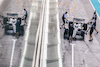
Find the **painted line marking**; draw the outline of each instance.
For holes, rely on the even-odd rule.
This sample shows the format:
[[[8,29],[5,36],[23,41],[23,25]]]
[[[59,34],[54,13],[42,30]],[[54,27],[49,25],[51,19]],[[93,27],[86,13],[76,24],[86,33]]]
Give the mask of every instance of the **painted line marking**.
[[[72,10],[73,11],[74,11],[75,5],[74,3]]]
[[[4,0],[0,0],[0,6],[2,4]]]
[[[86,54],[89,50],[86,50],[84,53]]]
[[[12,67],[13,63],[14,52],[15,46],[17,39],[12,39],[13,43],[12,51],[11,55],[10,66],[8,67]]]
[[[0,46],[1,47],[2,47],[1,43]]]
[[[60,3],[61,2],[58,2],[58,6]]]
[[[62,61],[61,52],[61,48],[60,50],[61,44],[60,46],[61,43],[60,34],[59,21],[59,14],[57,14],[57,23],[58,21],[57,26],[58,34],[57,32],[58,42],[58,51],[59,63],[59,67],[62,67]]]
[[[87,66],[89,65],[85,64],[86,67],[89,67]]]
[[[21,7],[20,0],[18,0],[19,7]]]
[[[57,24],[57,28],[58,34],[57,32],[58,44],[57,48],[59,49],[57,49],[58,51],[59,63],[59,67],[64,67],[62,65],[63,63],[62,62],[61,49],[60,50],[61,44],[60,46],[61,42],[60,35],[60,31],[59,24],[60,26],[59,21],[59,15],[58,13],[56,18],[58,23]],[[58,5],[57,6],[58,8]]]
[[[66,7],[68,3],[68,0],[65,6]]]
[[[19,67],[23,67],[24,62],[25,58],[24,60],[26,54],[28,43],[27,45],[29,35],[29,31],[31,24],[32,15],[33,15],[32,11],[30,11],[30,14],[28,22],[29,22],[27,28],[25,32],[25,41],[24,39],[25,43],[25,44],[22,56],[21,60],[20,65]]]
[[[74,46],[77,44],[70,44],[72,47],[72,67],[74,67]]]

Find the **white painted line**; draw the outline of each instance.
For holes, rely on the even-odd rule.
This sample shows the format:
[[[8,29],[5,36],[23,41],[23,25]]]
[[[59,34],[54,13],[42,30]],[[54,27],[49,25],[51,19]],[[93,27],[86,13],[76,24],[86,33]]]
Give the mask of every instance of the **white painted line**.
[[[2,47],[1,43],[0,46],[1,47]]]
[[[63,66],[62,62],[61,49],[61,44],[60,33],[60,29],[59,24],[60,26],[59,22],[60,24],[59,19],[59,12],[58,12],[57,16],[56,20],[57,18],[57,29],[58,33],[57,31],[58,43],[58,51],[59,63],[59,67],[63,67],[62,64]],[[58,8],[58,5],[57,6]]]
[[[24,60],[26,53],[28,43],[27,45],[27,43],[29,35],[29,29],[31,25],[31,21],[33,13],[32,12],[31,10],[30,12],[30,16],[29,17],[27,29],[25,33],[26,37],[25,35],[25,44],[23,52],[21,61],[20,66],[21,67],[23,67],[24,62],[25,58]]]
[[[45,12],[46,12],[45,16],[46,20],[43,22],[47,22],[44,24],[44,28],[43,28],[45,32],[44,33],[44,41],[43,45],[44,43],[43,48],[43,61],[40,67],[47,67],[47,50],[48,38],[48,29],[49,17],[49,0],[47,0],[46,3],[46,8]]]
[[[1,5],[2,4],[4,0],[0,0],[0,7]]]
[[[89,0],[89,1],[93,8],[95,11],[95,9],[91,1]],[[97,12],[97,15],[100,21],[100,18]]]
[[[84,53],[86,54],[89,50],[86,50]]]
[[[58,42],[58,51],[59,63],[59,67],[62,67],[62,63],[61,50],[61,44],[60,33],[59,22],[58,18],[59,20],[59,15],[57,13],[57,26],[58,34],[57,32]]]
[[[11,55],[10,66],[8,67],[12,67],[13,63],[13,59],[14,55],[15,44],[17,40],[18,39],[12,39],[13,43],[12,51]]]
[[[93,40],[94,38],[93,43],[95,43],[97,45],[99,45],[99,43],[95,36],[93,36]]]
[[[85,63],[85,67],[88,67],[87,63],[86,65]]]
[[[77,44],[70,44],[72,47],[72,67],[74,67],[74,46]]]

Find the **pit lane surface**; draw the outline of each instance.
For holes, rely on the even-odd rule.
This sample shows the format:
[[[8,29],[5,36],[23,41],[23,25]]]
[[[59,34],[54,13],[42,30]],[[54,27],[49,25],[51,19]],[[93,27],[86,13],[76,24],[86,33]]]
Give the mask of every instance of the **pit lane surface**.
[[[2,29],[0,25],[0,67],[9,67],[10,65],[11,55],[13,48],[12,50],[13,46],[13,40],[11,39],[16,39],[16,37],[11,35],[4,35],[4,28]],[[31,0],[23,0],[25,1],[21,0],[20,1],[20,2],[17,0],[5,0],[1,3],[2,0],[0,0],[1,5],[0,6],[0,15],[6,16],[6,13],[18,13],[20,18],[21,17],[23,16],[23,10],[25,7],[28,11],[29,14],[29,10],[31,5]],[[24,45],[23,44],[24,36],[20,36],[19,39],[18,38],[15,44],[15,47],[13,55],[14,59],[13,57],[13,62],[11,63],[13,63],[12,67],[18,67],[20,62],[21,55],[21,51],[22,51]]]
[[[89,34],[87,35],[85,35],[85,40],[83,41],[78,41],[80,40],[74,41],[71,43],[76,44],[74,47],[75,56],[74,57],[74,67],[100,67],[99,64],[100,66],[100,33],[96,34],[96,33],[94,30],[93,37],[93,41],[91,42],[87,41],[89,40]],[[91,17],[92,18],[94,10],[92,6],[89,1],[90,0],[59,0],[59,4],[58,2],[59,8],[59,15],[60,25],[64,24],[63,23],[62,18],[63,13],[67,12],[66,11],[68,12],[67,16],[68,20],[72,21],[73,18],[81,18],[86,19],[86,22],[90,21]],[[72,67],[72,47],[68,42],[68,40],[64,40],[63,37],[64,29],[61,29],[61,38],[62,52],[63,66],[66,67]],[[99,21],[100,23],[99,17],[97,20],[97,30],[100,31],[100,25]]]

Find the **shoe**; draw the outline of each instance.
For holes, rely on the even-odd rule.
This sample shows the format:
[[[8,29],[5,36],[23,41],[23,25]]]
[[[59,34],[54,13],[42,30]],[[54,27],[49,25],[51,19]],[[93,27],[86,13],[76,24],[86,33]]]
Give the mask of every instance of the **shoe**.
[[[95,33],[98,34],[98,33],[99,32]]]
[[[73,39],[74,40],[76,40],[75,36]]]
[[[88,40],[90,41],[94,40],[92,39]]]
[[[61,26],[60,29],[62,29]]]
[[[70,39],[69,42],[70,44]]]
[[[88,41],[93,41],[91,39]]]

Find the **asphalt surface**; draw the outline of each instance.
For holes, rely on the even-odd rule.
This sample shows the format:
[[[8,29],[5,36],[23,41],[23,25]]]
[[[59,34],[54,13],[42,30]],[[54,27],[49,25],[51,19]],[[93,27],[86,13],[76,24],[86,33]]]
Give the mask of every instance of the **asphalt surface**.
[[[4,28],[1,28],[1,25],[0,28],[0,67],[9,67],[10,66],[11,52],[12,52],[13,40],[11,39],[16,39],[16,37],[11,35],[4,35]],[[2,4],[0,6],[0,15],[7,16],[6,14],[9,13],[18,13],[18,16],[21,17],[23,16],[23,10],[25,7],[28,12],[29,15],[29,11],[31,4],[31,0],[20,0],[20,7],[19,4],[18,0],[4,0]],[[20,36],[17,40],[15,44],[15,48],[14,51],[15,49],[13,56],[14,54],[13,62],[11,63],[13,63],[12,67],[18,67],[20,62],[21,57],[21,53],[23,49],[24,36]],[[26,25],[25,28],[27,27]]]
[[[74,51],[75,51],[74,61],[75,65],[74,67],[100,67],[99,64],[100,66],[100,43],[99,38],[100,40],[100,33],[96,34],[96,33],[94,30],[93,37],[94,38],[92,42],[87,41],[89,40],[89,34],[85,36],[85,40],[83,41],[79,41],[79,40],[71,42],[74,44],[76,44],[75,47]],[[72,21],[74,17],[75,18],[81,18],[86,19],[86,23],[87,22],[92,18],[94,10],[93,9],[93,8],[90,3],[89,0],[76,0],[78,1],[72,0],[59,0],[59,16],[60,26],[63,22],[62,21],[62,15],[66,10],[68,13],[67,18]],[[4,29],[0,28],[0,67],[9,67],[10,63],[11,54],[13,43],[12,39],[16,39],[15,36],[9,35],[4,35]],[[17,0],[16,1],[14,0],[5,0],[1,6],[0,9],[0,14],[4,15],[5,16],[7,15],[5,14],[11,12],[18,13],[20,17],[23,15],[23,8],[26,8],[28,11],[30,7],[31,0],[20,0],[21,5],[20,6],[19,8],[19,4]],[[63,67],[72,67],[72,48],[68,41],[69,40],[64,40],[63,37],[64,29],[61,29],[61,45],[62,51]],[[20,62],[21,54],[22,49],[23,51],[23,47],[24,37],[21,36],[16,42],[15,45],[15,50],[14,54],[13,67],[18,67]],[[100,23],[99,25],[100,20],[98,18],[97,23],[97,30],[100,31],[99,26],[100,28]],[[74,7],[72,6],[75,5]]]
[[[82,41],[77,40],[72,42],[72,44],[77,44],[74,47],[74,53],[75,51],[74,56],[75,54],[74,59],[74,67],[100,67],[99,64],[100,66],[100,33],[96,34],[95,30],[93,33],[93,41],[91,42],[89,42],[89,34],[87,35],[85,35],[85,39],[86,40]],[[68,20],[71,21],[72,21],[73,18],[82,18],[87,20],[85,22],[87,23],[92,18],[94,10],[89,1],[90,0],[59,0],[59,17],[60,25],[62,25],[63,24],[62,19],[63,12],[64,14],[67,11],[68,12],[67,17]],[[72,67],[72,47],[68,41],[69,40],[65,40],[63,37],[64,29],[61,29],[61,41],[62,55],[63,63],[63,67]],[[96,27],[99,32],[100,30],[100,22],[99,24],[100,20],[98,17],[97,22],[97,27]]]

